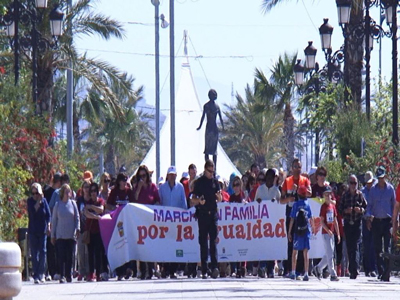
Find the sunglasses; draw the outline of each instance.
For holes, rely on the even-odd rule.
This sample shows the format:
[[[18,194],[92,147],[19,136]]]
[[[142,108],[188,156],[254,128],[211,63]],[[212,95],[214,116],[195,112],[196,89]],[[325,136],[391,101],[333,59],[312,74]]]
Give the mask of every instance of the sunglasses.
[[[110,183],[112,181],[110,179],[106,179],[105,178],[104,183]]]
[[[98,191],[94,189],[90,190],[91,193],[97,193]]]
[[[326,177],[327,175],[328,174],[322,173],[318,173],[317,175]]]
[[[32,192],[33,197],[34,196],[40,194],[37,192]]]
[[[348,182],[350,183],[348,184],[355,185],[358,183],[353,181],[352,182]]]
[[[239,187],[241,185],[239,183],[235,183],[234,185],[233,183],[233,187]]]

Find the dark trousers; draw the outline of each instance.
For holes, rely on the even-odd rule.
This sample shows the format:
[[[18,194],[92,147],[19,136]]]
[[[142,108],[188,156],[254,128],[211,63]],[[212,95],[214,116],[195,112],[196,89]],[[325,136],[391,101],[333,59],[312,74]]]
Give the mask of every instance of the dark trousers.
[[[54,277],[54,275],[58,273],[58,267],[56,255],[56,247],[51,242],[51,237],[49,236],[48,235],[46,244],[47,254],[47,269],[46,274],[51,275],[49,276]]]
[[[175,274],[178,268],[178,263],[162,263],[163,270],[168,277],[168,275],[170,276]]]
[[[198,217],[199,237],[200,250],[202,273],[207,274],[208,249],[210,249],[210,253],[211,267],[212,270],[216,268],[218,263],[217,256],[216,241],[218,234],[218,227],[217,229],[218,221],[218,216],[217,212],[211,212],[210,214],[207,212],[200,212]],[[208,246],[208,237],[210,242],[209,248]]]
[[[293,239],[291,242],[288,240],[287,254],[288,259],[284,262],[284,274],[289,274],[292,269],[292,263],[293,243]],[[304,271],[304,260],[303,251],[298,251],[297,262],[296,268],[296,272],[300,274]],[[289,231],[290,217],[286,217],[286,231],[289,235]],[[290,210],[291,212],[291,207]]]
[[[359,246],[361,242],[361,219],[353,223],[355,224],[351,224],[345,220],[344,227],[344,231],[346,239],[346,243],[348,255],[349,263],[349,269],[350,275],[358,275],[359,263],[360,256],[359,253]]]
[[[68,279],[71,279],[72,264],[74,252],[75,241],[72,239],[57,239],[56,241],[57,253],[58,260],[59,270],[61,277],[64,277]]]
[[[372,222],[372,234],[374,245],[375,253],[375,257],[377,264],[378,274],[382,277],[384,270],[384,264],[383,260],[380,256],[380,253],[384,252],[389,253],[390,237],[391,239],[390,229],[392,226],[391,222],[391,218],[387,218],[381,219],[374,218]],[[381,249],[383,245],[383,250]]]
[[[372,230],[368,230],[367,225],[366,226],[367,221],[363,218],[362,225],[362,232],[363,254],[363,265],[365,273],[369,273],[375,271],[376,271],[376,261],[375,256],[374,241],[373,237]]]
[[[88,245],[88,252],[89,274],[93,274],[96,268],[96,276],[99,277],[99,275],[105,271],[102,266],[103,265],[104,253],[104,248],[101,237],[100,233],[91,233],[90,236],[90,242]]]
[[[33,271],[34,275],[34,279],[38,279],[39,280],[43,278],[45,270],[46,256],[46,246],[47,236],[44,234],[29,234],[29,239]]]

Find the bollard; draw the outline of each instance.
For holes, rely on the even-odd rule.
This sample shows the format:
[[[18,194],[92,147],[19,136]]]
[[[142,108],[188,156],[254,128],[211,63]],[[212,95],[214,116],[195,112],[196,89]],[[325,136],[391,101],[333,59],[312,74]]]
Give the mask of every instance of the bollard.
[[[22,277],[20,272],[21,262],[21,252],[20,248],[16,243],[4,242],[0,242],[0,299],[3,299],[7,300],[13,297],[18,295],[21,289],[22,281]]]

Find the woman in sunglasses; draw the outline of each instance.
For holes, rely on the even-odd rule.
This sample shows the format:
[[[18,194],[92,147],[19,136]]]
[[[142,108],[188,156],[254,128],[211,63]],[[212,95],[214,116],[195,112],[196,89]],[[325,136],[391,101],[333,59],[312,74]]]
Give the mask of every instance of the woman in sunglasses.
[[[134,196],[133,192],[129,187],[127,184],[128,178],[128,176],[124,173],[119,173],[116,179],[116,183],[114,187],[111,191],[106,202],[106,209],[109,211],[115,210],[118,204],[125,204],[129,202],[134,202]]]
[[[99,197],[100,197],[106,202],[108,198],[111,191],[110,187],[111,179],[109,173],[105,172],[101,175],[100,182],[100,186]]]
[[[151,182],[150,173],[147,166],[143,165],[138,168],[136,175],[137,184],[132,188],[134,189],[135,201],[137,203],[144,204],[148,204],[152,205],[160,202],[160,200],[157,186]]]
[[[87,245],[82,242],[83,233],[87,230],[85,224],[86,226],[86,217],[84,211],[86,205],[90,199],[90,192],[89,192],[91,181],[89,180],[84,180],[80,188],[81,194],[77,199],[77,206],[79,211],[80,217],[80,235],[77,241],[77,250],[78,268],[79,274],[77,280],[81,281],[87,277],[89,273],[88,256],[88,252]]]
[[[104,260],[104,248],[101,237],[100,232],[99,224],[98,220],[102,218],[101,217],[104,211],[104,201],[102,198],[98,197],[99,193],[99,187],[97,183],[92,183],[90,186],[90,196],[89,200],[86,205],[84,210],[84,214],[86,218],[86,222],[85,227],[90,233],[90,241],[88,245],[89,275],[87,281],[108,281],[108,273],[106,270],[107,264]],[[96,276],[94,271],[96,270]]]
[[[160,199],[158,189],[156,185],[151,182],[151,178],[150,173],[146,165],[141,165],[138,169],[135,176],[136,176],[137,183],[133,188],[135,200],[136,203],[151,205],[160,203]],[[153,270],[154,264],[153,262],[140,262],[140,271],[142,280],[147,279],[151,279],[153,274]],[[146,266],[147,265],[148,273],[146,276]]]
[[[51,220],[50,210],[47,202],[43,195],[42,188],[39,183],[33,183],[31,187],[31,197],[29,197],[27,201],[29,221],[28,230],[32,261],[34,283],[38,284],[45,281],[44,277],[46,257],[46,249],[47,233],[50,232],[50,218]]]
[[[60,283],[71,282],[72,278],[71,273],[75,242],[76,237],[79,237],[80,222],[78,209],[76,203],[72,198],[72,190],[68,184],[63,184],[59,193],[61,200],[56,203],[53,210],[53,215],[51,225],[51,241],[53,245],[56,245],[60,276]]]
[[[245,195],[242,189],[242,181],[239,176],[235,176],[232,180],[232,184],[233,194],[230,195],[229,202],[232,203],[248,203],[245,199]],[[246,273],[246,263],[244,262],[232,262],[231,265],[231,276],[234,277],[238,278],[245,277]]]

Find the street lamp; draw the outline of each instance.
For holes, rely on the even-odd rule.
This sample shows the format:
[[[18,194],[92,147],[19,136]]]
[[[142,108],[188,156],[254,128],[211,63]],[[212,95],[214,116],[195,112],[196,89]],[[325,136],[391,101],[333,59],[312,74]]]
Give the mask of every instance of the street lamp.
[[[156,117],[156,130],[155,128],[156,134],[156,182],[160,177],[160,119],[160,83],[159,60],[159,35],[160,19],[162,28],[166,28],[170,25],[166,20],[163,14],[159,15],[159,0],[151,0],[151,2],[155,8],[155,86],[156,84],[155,91],[155,95]]]
[[[349,24],[350,16],[350,12],[345,13],[344,6],[349,7],[351,0],[336,0],[338,10],[339,22],[343,30],[344,37],[347,41],[347,35],[352,35],[358,40],[364,40],[366,69],[365,92],[366,110],[367,118],[370,119],[370,54],[373,48],[373,39],[379,39],[385,36],[392,38],[392,57],[393,97],[392,101],[393,117],[392,140],[396,145],[398,142],[398,108],[397,67],[397,12],[398,0],[364,0],[365,14],[362,22],[351,27],[346,32],[345,27]],[[370,17],[369,9],[376,5],[382,10],[384,10],[387,22],[390,28],[387,32]]]
[[[338,50],[333,53],[331,43],[331,39],[333,31],[333,27],[328,23],[328,19],[324,19],[324,22],[319,29],[322,47],[327,64],[321,70],[316,60],[317,49],[313,45],[312,41],[308,41],[308,46],[304,49],[305,61],[305,65],[303,65],[300,59],[299,59],[294,67],[294,80],[300,94],[308,94],[314,92],[318,98],[320,92],[326,92],[328,83],[337,83],[343,78],[343,74],[340,68],[340,63],[344,62],[344,51],[343,46]],[[320,153],[319,129],[315,128],[315,165],[318,165]],[[309,79],[305,83],[305,77],[309,75]],[[318,103],[316,103],[316,108],[318,108]]]
[[[49,16],[50,22],[51,33],[53,37],[52,41],[47,40],[37,29],[37,25],[41,23],[43,19],[43,15],[44,11],[47,7],[47,0],[30,0],[26,3],[22,3],[18,0],[14,0],[12,4],[8,8],[8,12],[3,18],[3,23],[6,27],[6,34],[10,39],[10,43],[13,50],[15,60],[14,65],[15,85],[17,85],[19,81],[20,68],[19,57],[21,48],[26,53],[31,51],[32,63],[32,95],[33,101],[37,106],[38,102],[38,90],[37,79],[38,75],[37,68],[38,51],[44,51],[57,48],[57,44],[58,38],[62,33],[64,14],[55,7],[51,12]],[[20,36],[19,29],[20,22],[23,27],[30,28],[30,32],[24,32],[23,36]]]

